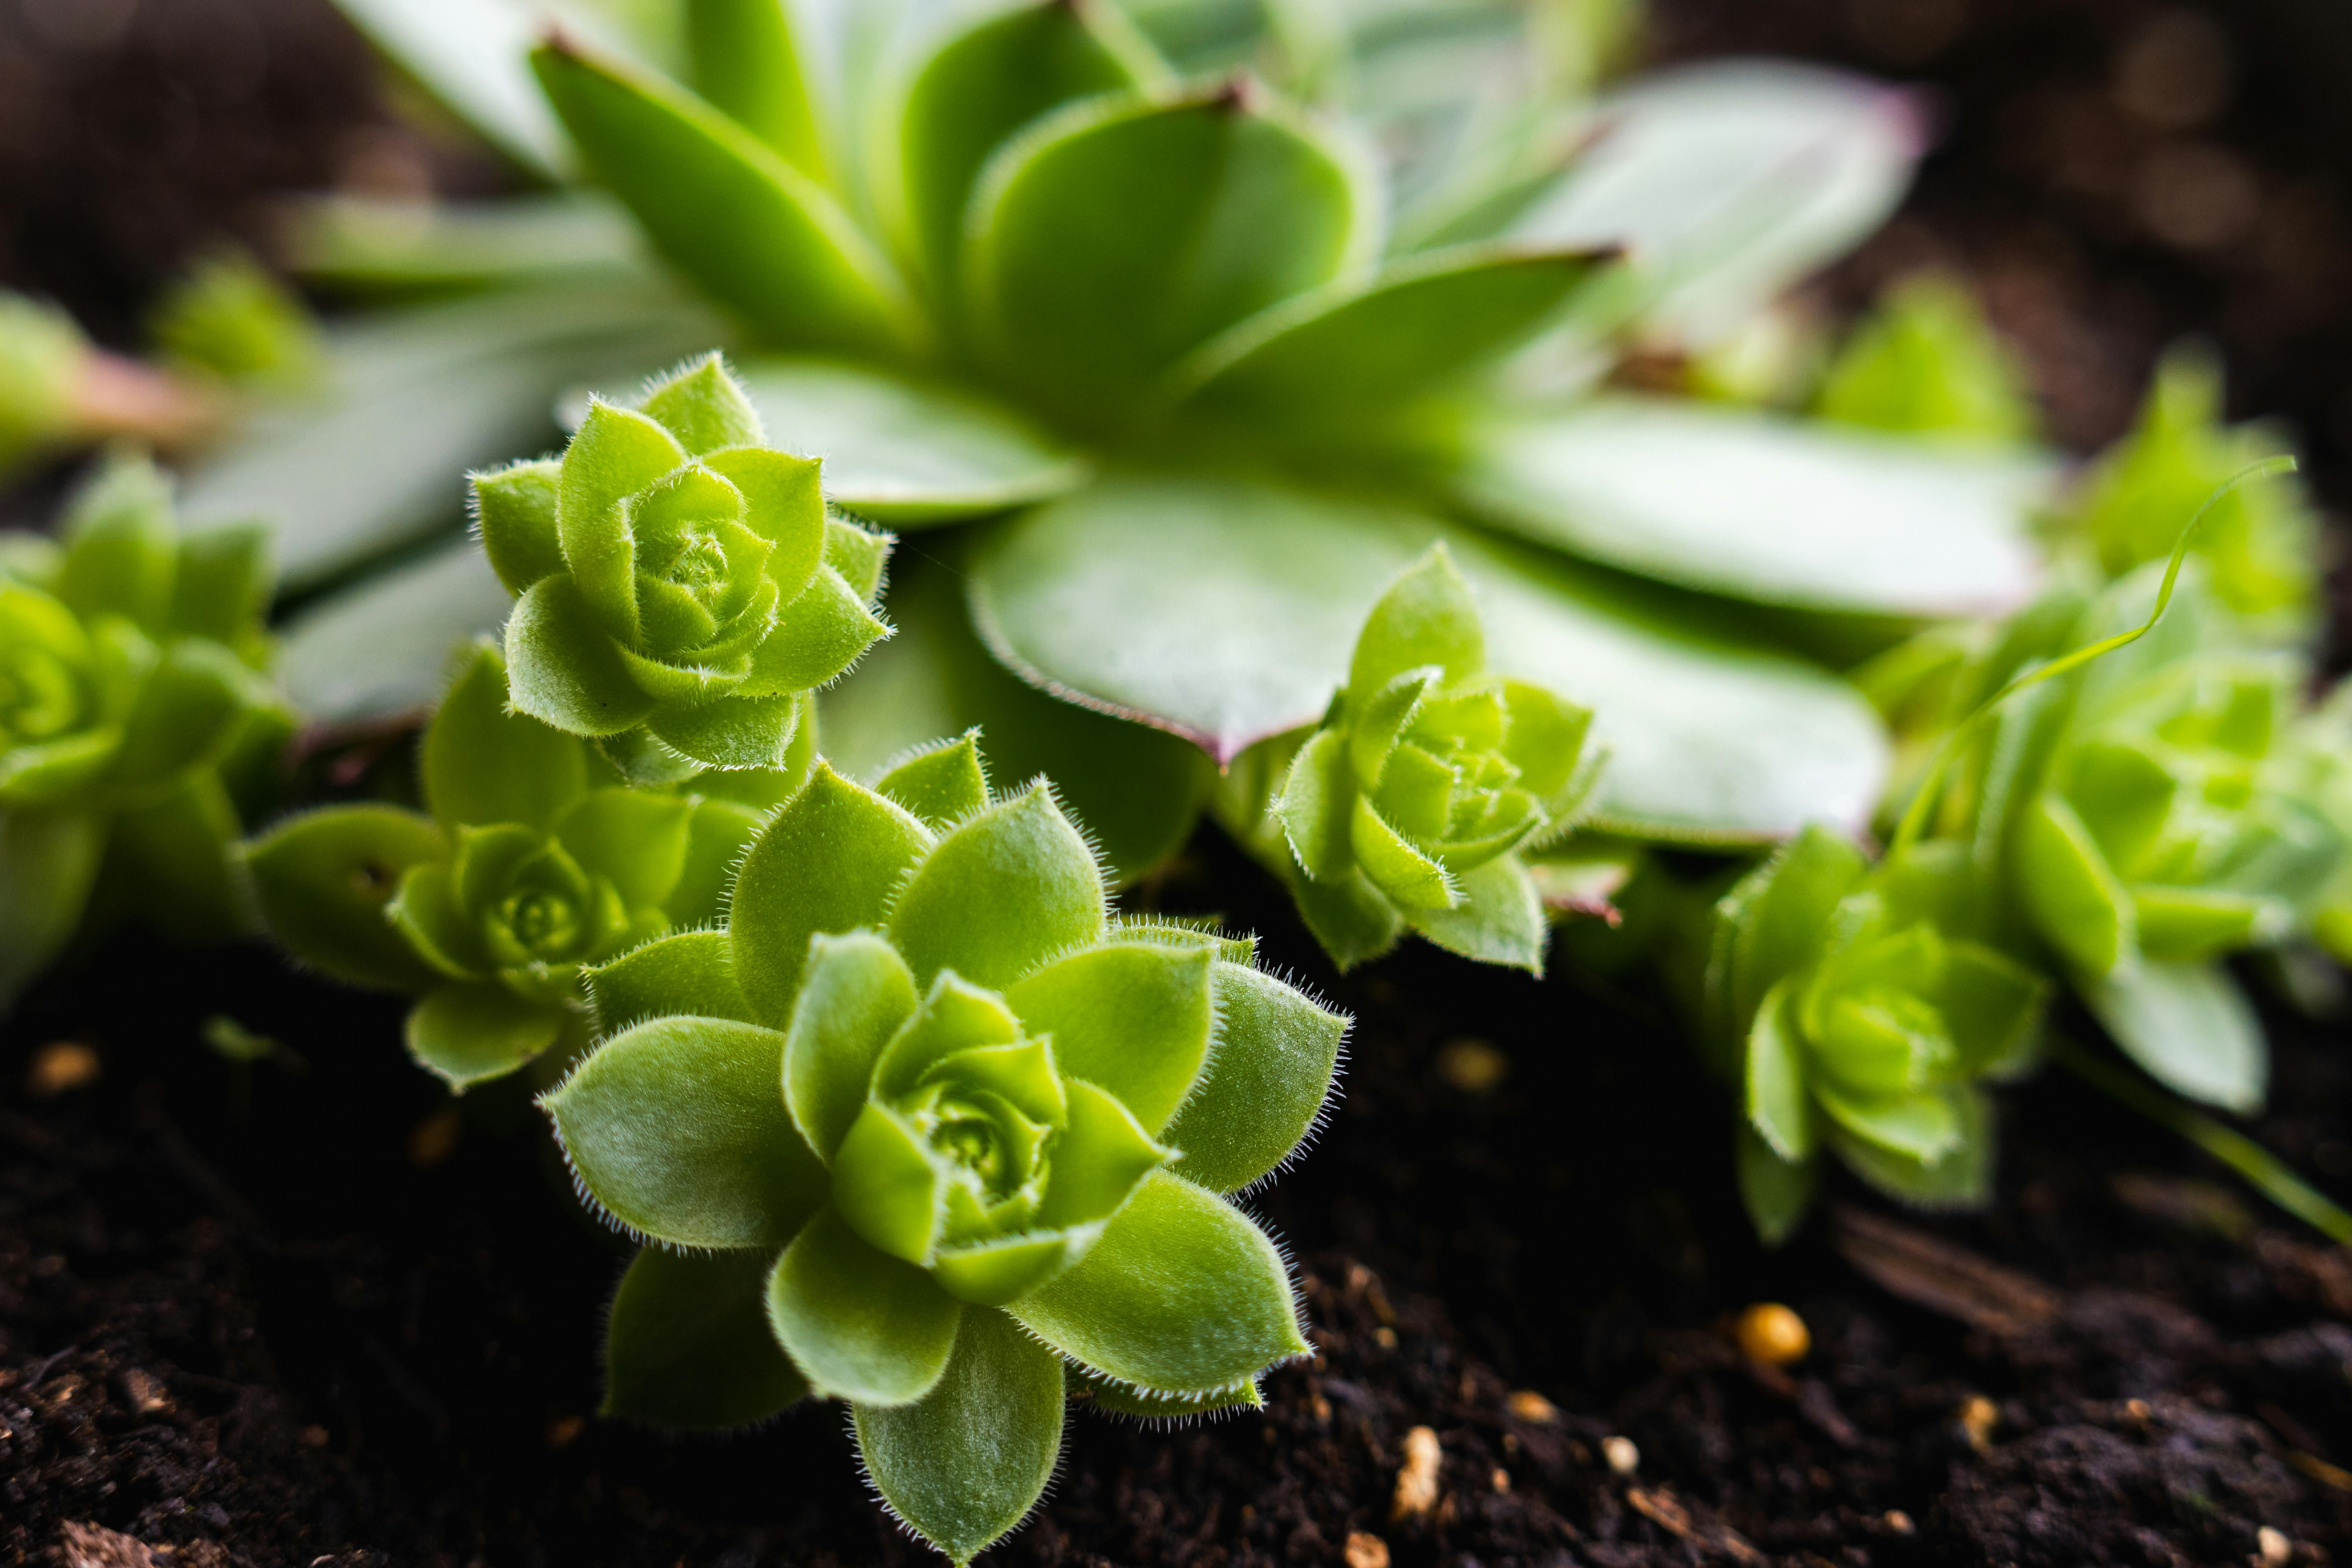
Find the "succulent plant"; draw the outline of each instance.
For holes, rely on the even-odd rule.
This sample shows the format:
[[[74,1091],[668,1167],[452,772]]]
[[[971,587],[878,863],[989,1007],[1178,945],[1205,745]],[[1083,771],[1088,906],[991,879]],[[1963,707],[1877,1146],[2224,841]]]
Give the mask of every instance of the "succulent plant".
[[[1635,577],[1798,610],[1907,616],[1998,612],[2031,595],[2040,555],[2024,521],[2049,472],[2031,453],[1971,451],[1744,410],[1595,392],[1620,354],[1703,348],[1890,211],[1922,142],[1907,96],[1827,72],[1745,63],[1695,68],[1593,97],[1593,61],[1620,53],[1625,7],[1520,4],[1333,5],[1317,18],[1203,0],[930,5],[690,2],[642,28],[572,5],[528,59],[505,11],[459,4],[430,25],[392,0],[341,0],[360,24],[498,142],[555,181],[604,187],[627,214],[580,195],[406,216],[397,255],[348,203],[310,240],[310,265],[340,282],[485,287],[480,310],[522,318],[564,265],[629,272],[640,239],[731,323],[718,329],[773,441],[824,460],[827,498],[846,512],[928,538],[902,569],[898,635],[827,693],[829,743],[869,771],[904,745],[982,721],[1054,775],[1129,876],[1180,847],[1223,767],[1254,744],[1316,723],[1341,683],[1362,617],[1396,574],[1442,538],[1487,609],[1492,668],[1586,706],[1616,763],[1596,788],[1594,821],[1631,837],[1754,845],[1817,819],[1861,826],[1884,777],[1885,733],[1864,702],[1760,619],[1646,589]],[[323,623],[299,650],[348,658]],[[368,586],[317,614],[371,615]],[[472,614],[467,595],[442,593],[438,614]],[[354,555],[385,536],[354,526]]]
[[[1989,1198],[1994,1150],[1992,1117],[1982,1087],[2030,1066],[2050,984],[2033,968],[1979,938],[1993,911],[1983,880],[1959,841],[1931,841],[1873,867],[1852,843],[1813,827],[1746,876],[1715,905],[1705,989],[1708,1025],[1742,1104],[1738,1165],[1742,1195],[1761,1236],[1775,1244],[1794,1231],[1815,1190],[1819,1153],[1827,1148],[1864,1179],[1899,1199],[1927,1206],[1977,1205]]]
[[[797,765],[775,772],[717,773],[697,784],[728,789],[732,796],[627,787],[583,742],[507,708],[508,671],[497,648],[486,644],[470,649],[423,738],[421,775],[427,813],[381,804],[329,806],[294,816],[258,837],[245,853],[270,931],[296,960],[346,984],[419,994],[404,1031],[411,1056],[457,1090],[516,1071],[551,1051],[558,1064],[587,1043],[585,969],[669,931],[707,926],[719,916],[727,878],[768,807],[795,788],[813,760],[814,722],[802,725]]]
[[[1832,422],[1939,438],[1983,442],[2018,442],[2032,438],[2038,423],[2017,363],[1992,331],[1973,297],[1956,280],[1932,273],[1915,275],[1890,288],[1850,333],[1823,376],[1815,402],[1817,415]]]
[[[0,560],[0,1006],[5,1006],[85,921],[132,913],[174,935],[214,938],[241,933],[252,918],[233,851],[257,780],[289,728],[268,676],[273,647],[260,623],[273,577],[266,532],[247,525],[180,532],[166,480],[143,459],[118,457],[100,468],[68,505],[58,543],[22,535]]]
[[[1536,848],[1567,832],[1597,770],[1584,750],[1591,714],[1536,686],[1489,673],[1476,604],[1442,544],[1398,578],[1374,606],[1357,642],[1347,681],[1314,733],[1275,747],[1257,767],[1281,775],[1260,823],[1242,828],[1289,872],[1309,926],[1343,965],[1380,954],[1409,927],[1465,955],[1540,971],[1547,931],[1542,898],[1517,851]]]
[[[992,795],[970,735],[909,757],[867,791],[824,766],[761,830],[740,865],[724,931],[682,932],[639,947],[590,972],[602,1042],[543,1100],[584,1196],[646,1244],[619,1289],[607,1332],[608,1413],[681,1427],[728,1427],[761,1418],[813,1393],[848,1400],[860,1458],[886,1506],[961,1564],[1021,1521],[1053,1473],[1069,1394],[1117,1414],[1166,1416],[1259,1404],[1258,1377],[1306,1350],[1280,1249],[1232,1200],[1288,1161],[1320,1116],[1348,1021],[1254,965],[1252,943],[1186,926],[1110,917],[1094,852],[1044,783]]]
[[[474,478],[479,533],[493,567],[519,601],[505,631],[510,697],[516,710],[572,734],[596,738],[608,760],[641,783],[674,782],[705,769],[773,769],[784,765],[812,689],[837,677],[888,629],[872,613],[889,539],[826,515],[815,461],[762,447],[760,419],[715,353],[654,382],[635,409],[593,400],[561,458],[517,464]]]

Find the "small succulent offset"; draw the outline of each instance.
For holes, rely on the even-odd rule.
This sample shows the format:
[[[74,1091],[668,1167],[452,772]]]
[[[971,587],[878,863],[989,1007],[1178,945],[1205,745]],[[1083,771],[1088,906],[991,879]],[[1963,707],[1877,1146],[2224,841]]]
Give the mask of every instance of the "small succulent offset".
[[[2307,932],[2313,910],[2344,857],[2344,836],[2310,795],[2311,767],[2297,719],[2304,677],[2298,658],[2245,647],[2240,624],[2192,569],[2164,621],[2147,638],[2014,703],[1992,735],[1977,795],[1979,840],[1996,849],[2017,907],[2117,1042],[2157,1078],[2192,1097],[2243,1110],[2261,1103],[2266,1058],[2258,1023],[2218,960]],[[2119,583],[2084,611],[2070,636],[2074,643],[2138,619],[2154,591],[2152,566]]]
[[[273,649],[260,621],[275,579],[266,532],[247,525],[180,532],[166,480],[142,458],[112,459],[70,503],[58,543],[20,535],[0,557],[0,1007],[5,1007],[89,918],[135,914],[173,935],[194,939],[238,934],[251,924],[250,901],[235,860],[240,811],[290,726],[267,675]]]
[[[1811,1203],[1824,1147],[1891,1196],[1927,1207],[1978,1205],[1989,1197],[1993,1152],[1992,1122],[1982,1085],[2031,1066],[2049,985],[2035,971],[1973,934],[1985,927],[1990,905],[1963,844],[1948,839],[1914,847],[1874,867],[1851,842],[1811,827],[1742,879],[1715,905],[1706,982],[1706,1026],[1743,1105],[1737,1163],[1742,1196],[1761,1237],[1775,1245],[1793,1232]]]
[[[269,928],[293,957],[350,984],[419,994],[404,1031],[410,1054],[457,1090],[508,1074],[560,1047],[583,1048],[588,1037],[583,969],[669,931],[715,921],[728,875],[769,805],[805,776],[809,754],[795,773],[713,775],[739,792],[735,799],[624,787],[583,742],[506,709],[507,670],[496,648],[472,648],[423,739],[421,773],[427,814],[385,805],[335,805],[296,816],[253,842],[246,854]]]
[[[1069,1394],[1118,1415],[1167,1417],[1259,1404],[1258,1376],[1306,1350],[1282,1253],[1230,1199],[1286,1163],[1321,1114],[1348,1021],[1254,966],[1252,944],[1186,926],[1112,919],[1093,852],[1044,784],[992,795],[972,736],[912,756],[867,791],[824,766],[762,829],[741,864],[725,931],[679,933],[635,949],[590,973],[604,1042],[543,1100],[586,1198],[646,1245],[621,1284],[608,1327],[608,1413],[673,1426],[723,1428],[762,1418],[813,1393],[847,1399],[866,1472],[887,1507],[960,1564],[1019,1524],[1056,1465]]]
[[[889,629],[872,612],[890,541],[826,514],[815,461],[766,447],[758,415],[716,353],[656,382],[635,409],[594,400],[562,458],[520,463],[474,479],[480,538],[496,572],[519,600],[505,631],[512,706],[570,734],[594,738],[614,764],[641,783],[674,782],[705,769],[772,769],[783,766],[810,689],[838,677]]]
[[[1567,832],[1599,769],[1586,750],[1591,713],[1533,684],[1488,673],[1477,605],[1442,543],[1401,575],[1371,610],[1355,647],[1346,686],[1335,696],[1321,725],[1297,745],[1253,839],[1288,872],[1309,927],[1343,966],[1379,956],[1409,928],[1457,952],[1540,972],[1547,932],[1542,900],[1517,851],[1538,848]]]

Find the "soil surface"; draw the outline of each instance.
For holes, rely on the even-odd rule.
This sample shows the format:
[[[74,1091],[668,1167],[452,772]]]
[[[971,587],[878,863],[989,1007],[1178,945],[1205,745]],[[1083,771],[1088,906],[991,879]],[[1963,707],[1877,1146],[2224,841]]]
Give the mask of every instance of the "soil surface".
[[[1065,1468],[1038,1521],[991,1556],[1004,1563],[1470,1564],[2319,1563],[2352,1550],[2352,1252],[2319,1244],[2161,1133],[2057,1076],[2007,1097],[2000,1202],[1967,1220],[1906,1216],[1850,1185],[1790,1247],[1759,1250],[1732,1197],[1727,1105],[1646,998],[1562,970],[1539,984],[1416,951],[1341,983],[1255,871],[1208,834],[1150,896],[1262,931],[1268,952],[1359,1015],[1341,1102],[1319,1145],[1259,1202],[1300,1260],[1319,1354],[1271,1377],[1265,1412],[1167,1431],[1075,1413]],[[398,1052],[399,1005],[287,976],[267,953],[177,954],[124,937],[56,976],[0,1033],[0,1563],[701,1567],[926,1561],[866,1500],[835,1412],[808,1407],[743,1437],[672,1441],[594,1419],[599,1318],[624,1255],[578,1211],[520,1093],[480,1093],[455,1111]],[[2210,334],[2230,356],[2234,406],[2288,416],[2339,503],[2352,471],[2347,84],[2315,77],[2328,10],[2284,0],[2198,13],[2118,0],[1672,0],[1661,7],[1664,54],[1769,48],[1934,82],[1950,133],[1902,219],[1822,287],[1830,310],[1924,262],[1968,274],[2028,358],[2059,438],[2084,450],[2122,428],[2153,355],[2182,332]],[[496,178],[389,124],[355,41],[313,0],[0,0],[0,279],[62,296],[119,342],[172,268],[224,233],[259,238],[256,195],[326,178],[373,189]],[[2274,1111],[2249,1129],[2339,1197],[2352,1195],[2352,1074],[2342,1026],[2279,1019]],[[1780,1370],[1748,1363],[1729,1324],[1754,1301],[1787,1301],[1810,1327],[1811,1355]],[[216,1015],[283,1043],[271,1060],[236,1066],[201,1043]],[[202,48],[172,31],[219,12]]]

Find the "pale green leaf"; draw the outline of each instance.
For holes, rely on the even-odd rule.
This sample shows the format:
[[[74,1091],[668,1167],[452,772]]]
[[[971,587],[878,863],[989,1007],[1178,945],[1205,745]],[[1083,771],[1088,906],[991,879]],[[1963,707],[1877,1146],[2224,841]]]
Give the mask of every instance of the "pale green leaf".
[[[567,574],[541,580],[517,603],[506,626],[504,650],[509,671],[510,701],[517,710],[575,735],[615,736],[636,726],[655,710],[656,701],[635,683],[628,665]]]
[[[508,710],[508,680],[504,661],[494,645],[484,642],[461,658],[456,676],[422,739],[421,772],[425,799],[436,818],[449,825],[515,822],[546,829],[586,791],[586,752],[575,738]]]
[[[2270,1054],[2259,1017],[2240,986],[2219,963],[2180,964],[2149,963],[2077,984],[2085,1004],[2127,1056],[2164,1085],[2194,1100],[2244,1115],[2259,1110],[2266,1098]]]
[[[982,1309],[963,1311],[948,1368],[938,1384],[919,1404],[895,1407],[853,1406],[854,1430],[868,1478],[891,1510],[961,1567],[1016,1527],[1035,1505],[1058,1462],[1066,1397],[1062,1365],[1053,1353],[1028,1338],[1001,1312]]]
[[[779,1247],[788,1241],[824,1200],[824,1169],[794,1129],[780,1095],[783,1035],[722,1018],[669,1017],[641,1024],[606,1041],[543,1100],[584,1194],[615,1221],[638,1234],[686,1247]]]
[[[429,990],[409,1012],[404,1031],[410,1058],[457,1092],[513,1072],[554,1045],[565,1026],[567,1014],[560,1005],[525,1000],[497,983],[457,983]]]
[[[1105,1377],[1148,1393],[1202,1394],[1227,1389],[1307,1350],[1299,1331],[1286,1267],[1266,1235],[1224,1200],[1162,1171],[1149,1178],[1082,1261],[1013,1305],[1012,1314],[1055,1351]]]
[[[75,811],[0,811],[0,1016],[4,1016],[31,980],[57,956],[80,920],[98,874],[106,838],[105,820],[97,815]]]
[[[1105,888],[1090,849],[1041,784],[994,806],[946,835],[917,868],[891,908],[888,934],[923,984],[946,968],[982,986],[1003,987],[1023,976],[1049,956],[1097,939],[1105,929]]]
[[[1007,989],[1005,996],[1031,1037],[1052,1035],[1056,1063],[1063,1072],[1097,1086],[1121,1100],[1147,1133],[1158,1134],[1191,1091],[1209,1057],[1214,1016],[1212,995],[1212,953],[1145,943],[1110,943],[1066,956],[1024,976]]]
[[[1797,1037],[1790,983],[1782,978],[1766,993],[1746,1037],[1743,1093],[1745,1119],[1778,1159],[1794,1166],[1807,1163],[1814,1151],[1813,1129],[1801,1040]]]
[[[1551,931],[1541,897],[1527,868],[1516,856],[1504,855],[1455,876],[1459,903],[1451,910],[1413,909],[1406,916],[1414,928],[1433,943],[1476,962],[1506,965],[1541,976]]]
[[[883,1047],[916,1011],[919,999],[910,973],[891,945],[868,931],[840,935],[817,934],[810,940],[807,965],[793,1010],[783,1058],[782,1093],[793,1119],[810,1146],[828,1163],[862,1109]]]
[[[445,861],[451,852],[448,839],[437,823],[419,814],[386,805],[330,806],[283,821],[247,846],[244,854],[270,935],[299,962],[350,984],[394,991],[420,990],[438,979],[387,920],[386,910],[411,868]]]
[[[653,1017],[686,1015],[753,1022],[735,976],[732,942],[725,931],[699,931],[675,933],[645,944],[586,973],[588,990],[600,1034],[612,1035]]]
[[[933,1390],[947,1368],[964,1310],[921,1268],[876,1250],[861,1239],[828,1206],[806,1224],[775,1266],[767,1291],[767,1313],[776,1337],[819,1391],[867,1406],[907,1406]]]
[[[956,741],[939,742],[899,762],[875,783],[876,790],[906,808],[936,831],[942,831],[984,809],[990,798],[986,772],[978,749],[976,731],[969,731]]]
[[[813,178],[824,179],[825,169],[812,86],[795,32],[790,0],[688,0],[684,8],[693,85],[704,99],[763,141],[791,165]]]
[[[1220,960],[1212,972],[1219,1027],[1208,1065],[1191,1095],[1160,1135],[1182,1154],[1178,1173],[1212,1191],[1231,1192],[1258,1182],[1288,1160],[1321,1116],[1350,1018],[1320,1005],[1299,990],[1243,963]]]
[[[1534,542],[1674,584],[1741,598],[1815,610],[1905,616],[1985,615],[2012,610],[2032,595],[2040,574],[2040,552],[2029,523],[2050,477],[2040,464],[2000,454],[1960,452],[1873,433],[1840,431],[1766,415],[1686,403],[1616,398],[1555,414],[1499,414],[1472,426],[1454,487],[1481,515]]]
[[[1780,1247],[1797,1232],[1810,1210],[1819,1189],[1818,1164],[1809,1162],[1795,1164],[1783,1159],[1753,1127],[1743,1122],[1737,1130],[1736,1165],[1740,1195],[1759,1238],[1769,1247]]]

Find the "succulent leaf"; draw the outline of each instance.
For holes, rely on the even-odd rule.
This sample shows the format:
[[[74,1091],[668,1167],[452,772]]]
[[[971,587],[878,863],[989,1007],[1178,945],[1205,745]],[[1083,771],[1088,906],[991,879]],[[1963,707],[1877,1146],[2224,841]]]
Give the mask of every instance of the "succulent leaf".
[[[667,1428],[708,1431],[733,1429],[761,1421],[809,1395],[809,1384],[773,1339],[765,1309],[770,1261],[761,1253],[685,1254],[650,1246],[640,1250],[624,1277],[608,1316],[604,1349],[606,1384],[602,1414]]]
[[[909,1405],[931,1391],[947,1368],[964,1308],[921,1268],[874,1248],[828,1207],[803,1227],[777,1263],[768,1289],[768,1313],[775,1336],[820,1392],[869,1406]]]

